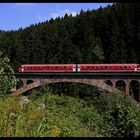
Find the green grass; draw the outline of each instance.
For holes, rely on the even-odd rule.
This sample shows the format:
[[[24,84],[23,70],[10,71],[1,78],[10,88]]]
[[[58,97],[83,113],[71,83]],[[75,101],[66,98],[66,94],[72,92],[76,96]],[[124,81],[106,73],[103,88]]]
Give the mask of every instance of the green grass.
[[[28,96],[28,98],[19,96],[20,97],[0,97],[0,137],[73,137],[108,137],[112,136],[116,137],[139,136],[140,128],[140,109],[138,108],[136,103],[132,102],[127,98],[123,95],[115,94],[102,94],[98,99],[94,100],[95,99],[90,99],[90,101],[68,96],[60,95],[62,96],[54,95],[48,92],[45,94],[43,94],[37,97],[33,96]]]
[[[3,137],[22,137],[26,136],[29,137],[33,136],[38,137],[45,137],[43,136],[50,137],[69,137],[73,136],[77,137],[96,136],[94,137],[102,136],[102,134],[100,134],[100,127],[102,122],[102,118],[95,108],[92,108],[88,107],[86,101],[85,101],[71,97],[54,95],[47,93],[45,95],[36,99],[32,100],[23,99],[22,97],[14,97],[8,98],[6,97],[0,98],[0,136]]]

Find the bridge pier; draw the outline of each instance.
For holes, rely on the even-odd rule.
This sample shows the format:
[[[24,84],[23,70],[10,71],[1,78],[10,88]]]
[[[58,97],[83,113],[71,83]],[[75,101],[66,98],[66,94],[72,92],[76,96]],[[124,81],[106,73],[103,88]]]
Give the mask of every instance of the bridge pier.
[[[15,92],[17,90],[16,86],[12,88],[11,91],[11,92]]]
[[[23,85],[23,87],[26,86],[27,79],[22,79]]]
[[[131,95],[129,93],[129,89],[130,81],[129,80],[125,80],[125,91],[126,95],[129,95],[127,96]]]
[[[112,83],[113,88],[113,92],[114,92],[116,88],[116,84],[117,80],[110,80]]]
[[[138,101],[140,104],[140,80],[138,81],[139,83],[139,96],[137,97],[139,97]]]

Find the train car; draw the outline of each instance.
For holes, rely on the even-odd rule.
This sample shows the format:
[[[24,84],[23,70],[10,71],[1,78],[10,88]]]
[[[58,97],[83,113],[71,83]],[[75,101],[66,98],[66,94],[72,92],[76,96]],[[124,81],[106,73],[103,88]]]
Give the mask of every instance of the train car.
[[[19,72],[76,72],[76,64],[25,64],[21,65],[18,69]]]
[[[140,65],[136,64],[78,64],[77,67],[77,71],[80,72],[116,72],[131,71],[140,71],[140,67],[139,67]]]

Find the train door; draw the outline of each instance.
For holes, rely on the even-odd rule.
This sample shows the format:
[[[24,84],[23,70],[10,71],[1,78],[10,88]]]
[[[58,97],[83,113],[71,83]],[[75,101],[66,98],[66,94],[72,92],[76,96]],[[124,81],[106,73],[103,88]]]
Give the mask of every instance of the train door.
[[[75,71],[79,72],[80,71],[80,67],[81,66],[77,65],[77,70]]]
[[[139,64],[137,70],[140,71],[140,66]]]
[[[23,72],[24,71],[24,67],[22,65],[21,67],[21,71]]]
[[[137,71],[137,65],[133,66],[135,67],[134,70],[135,71]]]
[[[76,65],[73,66],[73,71],[76,72]]]

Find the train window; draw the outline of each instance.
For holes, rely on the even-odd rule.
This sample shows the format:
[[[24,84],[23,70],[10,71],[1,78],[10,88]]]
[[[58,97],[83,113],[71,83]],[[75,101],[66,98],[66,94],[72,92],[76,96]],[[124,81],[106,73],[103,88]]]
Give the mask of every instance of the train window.
[[[102,68],[103,68],[103,66],[99,67]]]
[[[94,66],[91,67],[94,68]]]
[[[112,68],[112,66],[109,66],[109,68]]]
[[[119,67],[122,68],[122,66]]]
[[[63,67],[66,68],[66,66]]]
[[[58,68],[58,66],[54,67],[57,68]]]
[[[118,66],[114,67],[117,68],[118,68]]]
[[[96,68],[99,68],[97,65]]]
[[[106,65],[105,68],[108,68]]]
[[[124,68],[127,68],[127,66],[124,66]]]

